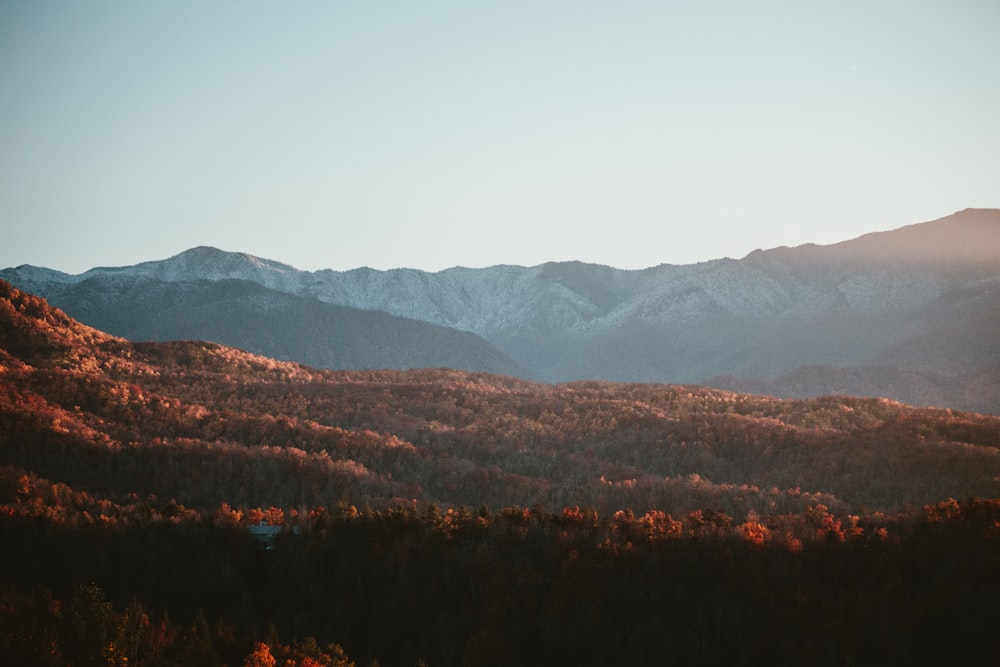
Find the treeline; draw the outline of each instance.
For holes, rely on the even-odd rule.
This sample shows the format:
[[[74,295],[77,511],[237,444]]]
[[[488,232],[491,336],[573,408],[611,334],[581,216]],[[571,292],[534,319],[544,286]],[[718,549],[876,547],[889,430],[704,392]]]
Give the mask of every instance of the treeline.
[[[251,642],[238,635],[235,627],[219,618],[213,626],[202,613],[191,623],[183,625],[150,615],[146,607],[134,599],[121,609],[116,608],[98,585],[76,585],[65,600],[56,599],[46,587],[38,587],[29,592],[9,589],[0,590],[0,649],[6,663],[29,667],[61,667],[65,665],[112,667],[144,666],[213,667],[230,664],[251,667],[353,667],[356,663],[350,660],[339,645],[333,644],[321,648],[312,637],[283,645],[272,632],[265,641]]]
[[[1000,658],[993,625],[1000,594],[1000,501],[947,501],[907,516],[839,520],[817,504],[800,515],[735,519],[715,510],[675,517],[663,512],[619,512],[607,517],[573,507],[553,514],[540,509],[441,509],[433,505],[372,510],[341,505],[300,516],[266,548],[227,509],[207,516],[166,505],[143,519],[115,525],[58,522],[10,509],[32,504],[29,491],[4,507],[0,529],[0,653],[9,664],[44,665],[381,665],[688,664],[993,664]]]

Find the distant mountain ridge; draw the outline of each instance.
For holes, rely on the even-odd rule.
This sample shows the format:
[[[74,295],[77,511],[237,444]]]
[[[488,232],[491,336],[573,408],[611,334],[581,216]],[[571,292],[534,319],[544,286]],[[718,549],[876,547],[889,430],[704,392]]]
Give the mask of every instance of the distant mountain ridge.
[[[795,394],[779,380],[802,367],[845,369],[868,378],[857,386],[922,405],[942,394],[896,391],[885,368],[940,379],[944,388],[962,384],[970,374],[983,379],[1000,365],[1000,209],[968,209],[944,218],[826,246],[811,245],[756,251],[739,260],[722,259],[691,265],[663,265],[641,270],[625,270],[576,262],[550,263],[531,267],[497,266],[480,269],[454,268],[434,273],[410,269],[308,272],[245,254],[198,247],[162,261],[117,268],[96,268],[76,276],[30,267],[3,270],[0,276],[21,288],[48,298],[52,303],[89,324],[69,286],[92,280],[95,288],[119,280],[152,280],[167,283],[233,280],[254,282],[275,292],[368,311],[376,311],[479,335],[537,379],[556,381],[583,379],[695,383],[711,379],[719,385],[753,378],[765,381],[775,394]],[[1000,411],[995,390],[982,399],[948,405],[983,411]],[[139,295],[120,301],[122,310],[134,308]]]
[[[292,360],[322,368],[359,369],[444,367],[524,376],[528,373],[477,335],[385,313],[340,306],[274,290],[252,281],[223,278],[216,280],[165,280],[117,273],[92,277],[77,283],[68,283],[52,288],[53,302],[71,305],[73,312],[90,325],[133,341],[203,340],[229,345],[281,360]]]

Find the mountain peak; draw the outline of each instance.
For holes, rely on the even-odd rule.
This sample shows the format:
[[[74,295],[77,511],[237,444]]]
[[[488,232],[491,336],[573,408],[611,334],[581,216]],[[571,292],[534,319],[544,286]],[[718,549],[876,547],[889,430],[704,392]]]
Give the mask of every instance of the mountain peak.
[[[851,266],[861,263],[882,263],[889,262],[907,265],[922,265],[929,268],[1000,266],[1000,209],[978,209],[968,208],[948,216],[887,231],[872,232],[855,238],[830,245],[804,244],[793,247],[781,246],[765,250],[757,249],[745,256],[741,261],[756,263],[775,260],[789,261],[801,266],[810,267],[830,263]]]
[[[870,233],[849,241],[842,242],[831,247],[850,251],[853,256],[868,259],[916,261],[938,264],[1000,264],[1000,209],[977,209],[969,208],[936,220],[910,225],[890,231]]]
[[[201,259],[217,259],[229,255],[230,253],[213,246],[200,245],[181,252],[173,257],[183,257]]]
[[[276,261],[260,258],[247,253],[225,251],[211,246],[198,246],[163,260],[151,261],[127,267],[103,267],[92,269],[79,276],[80,280],[98,276],[107,276],[123,274],[167,281],[223,280],[228,279],[247,280],[267,284],[274,281],[266,279],[271,276],[279,281],[284,277],[299,272],[294,267]]]
[[[293,266],[242,252],[233,252],[222,250],[216,247],[203,245],[192,248],[167,259],[162,263],[172,263],[184,266],[192,266],[196,265],[233,268],[242,265],[258,270],[269,270],[283,273],[298,271]]]

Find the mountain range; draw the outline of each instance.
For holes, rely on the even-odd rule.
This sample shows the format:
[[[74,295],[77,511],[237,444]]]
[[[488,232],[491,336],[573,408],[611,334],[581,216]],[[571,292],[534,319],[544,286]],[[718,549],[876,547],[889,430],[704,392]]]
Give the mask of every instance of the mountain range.
[[[46,299],[82,323],[134,340],[204,339],[314,366],[350,369],[442,366],[493,372],[550,382],[590,379],[636,382],[702,383],[722,388],[792,397],[838,394],[882,396],[910,403],[1000,413],[1000,233],[1000,209],[968,209],[947,217],[832,245],[758,250],[743,258],[627,270],[577,262],[549,263],[531,267],[453,268],[433,273],[410,269],[309,272],[246,254],[201,246],[164,260],[113,268],[95,268],[76,276],[28,265],[0,271],[0,278]]]

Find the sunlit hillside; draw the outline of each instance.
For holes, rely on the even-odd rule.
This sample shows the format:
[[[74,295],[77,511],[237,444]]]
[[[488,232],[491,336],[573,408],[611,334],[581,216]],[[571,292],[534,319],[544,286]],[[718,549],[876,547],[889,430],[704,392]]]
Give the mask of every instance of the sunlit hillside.
[[[792,402],[685,386],[579,383],[540,385],[504,377],[445,370],[358,372],[318,371],[206,343],[135,344],[101,334],[69,320],[37,299],[7,288],[5,323],[5,459],[43,476],[113,498],[150,493],[206,511],[221,505],[300,507],[344,502],[361,505],[435,503],[444,506],[592,507],[605,514],[626,507],[640,512],[652,508],[683,512],[710,506],[741,518],[748,512],[796,512],[817,501],[839,511],[893,511],[955,497],[996,495],[1000,484],[1000,418],[941,410],[919,410],[889,401],[835,397]]]

